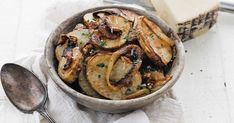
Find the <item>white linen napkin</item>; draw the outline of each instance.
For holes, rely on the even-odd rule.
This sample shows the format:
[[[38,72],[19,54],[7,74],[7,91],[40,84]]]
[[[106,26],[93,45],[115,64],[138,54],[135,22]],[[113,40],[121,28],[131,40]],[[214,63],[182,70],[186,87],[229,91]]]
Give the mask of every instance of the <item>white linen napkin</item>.
[[[16,63],[21,65],[32,71],[43,83],[47,85],[48,93],[48,98],[47,107],[49,112],[54,119],[59,123],[117,123],[179,123],[182,116],[182,109],[179,103],[175,100],[172,92],[171,91],[167,94],[162,97],[151,104],[146,106],[141,109],[131,112],[119,114],[111,114],[94,111],[78,104],[60,89],[52,80],[48,75],[45,69],[43,59],[43,53],[39,52],[33,55],[20,59]]]

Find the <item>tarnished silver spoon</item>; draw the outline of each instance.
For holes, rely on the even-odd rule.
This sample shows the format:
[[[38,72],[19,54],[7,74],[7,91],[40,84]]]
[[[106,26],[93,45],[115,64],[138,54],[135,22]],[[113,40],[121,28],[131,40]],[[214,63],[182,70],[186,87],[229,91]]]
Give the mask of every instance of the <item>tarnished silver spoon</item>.
[[[15,106],[21,111],[25,113],[32,113],[33,111],[37,111],[43,116],[51,123],[55,123],[55,121],[48,113],[45,108],[45,105],[48,95],[47,91],[45,87],[37,77],[31,72],[25,68],[13,63],[8,63],[4,65],[3,66],[1,70],[1,79],[2,85],[7,96],[14,106]]]

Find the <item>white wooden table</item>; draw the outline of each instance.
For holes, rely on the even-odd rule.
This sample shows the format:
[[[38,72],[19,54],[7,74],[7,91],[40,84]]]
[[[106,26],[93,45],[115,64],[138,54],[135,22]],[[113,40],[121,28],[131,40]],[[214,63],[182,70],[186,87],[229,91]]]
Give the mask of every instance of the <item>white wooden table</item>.
[[[186,62],[184,71],[177,84],[173,87],[176,94],[184,109],[184,123],[234,123],[234,15],[220,12],[217,25],[209,32],[197,38],[184,43],[186,51]],[[46,9],[56,1],[54,0],[42,0],[38,1],[34,0],[0,0],[0,66],[6,62],[11,62],[20,57],[27,55],[32,50],[36,48],[41,48],[44,46],[46,38],[56,25],[45,25],[44,20],[44,13],[59,12],[58,8],[54,8]],[[8,121],[10,123],[14,121],[14,123],[21,122],[15,118],[26,115],[21,114],[14,116],[16,110],[6,112],[2,112],[6,102],[6,98],[1,86],[0,84],[0,123]],[[47,32],[41,31],[48,26],[51,26],[51,30],[47,30]],[[50,18],[56,20],[58,24],[62,18]],[[68,2],[64,5],[74,5]],[[10,121],[5,119],[11,117]],[[12,116],[6,116],[8,114]],[[28,118],[32,118],[30,115]]]

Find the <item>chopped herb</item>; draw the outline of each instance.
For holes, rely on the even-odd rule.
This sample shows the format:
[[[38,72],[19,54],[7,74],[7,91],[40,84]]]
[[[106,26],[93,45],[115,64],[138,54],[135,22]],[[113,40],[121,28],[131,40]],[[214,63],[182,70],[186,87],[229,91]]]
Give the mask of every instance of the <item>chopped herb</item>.
[[[84,36],[88,37],[89,39],[91,36],[91,34],[89,33],[82,32],[81,35]]]
[[[86,35],[83,31],[81,34],[82,35],[84,35],[82,36]]]
[[[143,74],[147,72],[145,68],[141,69],[140,68],[140,73]]]
[[[127,41],[129,40],[129,35],[128,35],[123,38]]]
[[[78,43],[81,45],[84,43],[81,41]]]
[[[133,63],[136,64],[138,63],[138,60],[133,59]]]
[[[129,21],[126,19],[123,21],[126,23]]]
[[[105,64],[104,63],[100,63],[95,66],[99,67],[105,67]]]
[[[98,75],[98,78],[101,78],[101,75]]]
[[[152,32],[149,34],[150,38],[154,38],[154,36]]]
[[[161,35],[162,34],[158,33],[157,38],[160,39],[161,39]]]
[[[101,46],[102,46],[102,47],[107,45],[105,41],[101,40],[102,41],[98,44]]]

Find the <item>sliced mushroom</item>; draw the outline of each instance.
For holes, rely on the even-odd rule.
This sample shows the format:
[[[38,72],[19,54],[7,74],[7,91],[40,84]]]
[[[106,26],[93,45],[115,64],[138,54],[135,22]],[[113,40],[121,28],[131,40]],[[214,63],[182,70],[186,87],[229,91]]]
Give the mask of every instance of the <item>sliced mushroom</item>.
[[[125,55],[130,52],[130,56],[129,56],[133,63],[134,63],[134,68],[132,69],[138,70],[140,68],[142,61],[142,56],[143,54],[139,46],[135,45],[128,45],[113,53],[108,64],[108,65],[106,73],[106,80],[108,87],[112,89],[113,90],[118,90],[119,87],[117,87],[111,84],[110,79],[111,72],[113,69],[113,67],[116,61],[118,60],[120,56]]]
[[[65,34],[61,34],[63,35],[60,35],[60,37],[57,43],[57,45],[55,51],[55,55],[57,60],[60,61],[62,58],[63,52],[66,47],[67,47],[69,40],[69,39]]]
[[[100,47],[107,49],[113,49],[118,48],[125,44],[127,40],[128,35],[131,28],[131,22],[127,21],[126,20],[126,19],[120,16],[114,15],[108,15],[110,16],[106,16],[105,20],[108,26],[108,28],[104,28],[107,30],[102,30],[99,27],[99,29],[101,33],[94,33],[93,36],[92,41]],[[115,32],[116,29],[116,34]],[[111,36],[106,36],[109,35]],[[111,31],[112,29],[112,33]]]
[[[157,90],[167,83],[172,77],[172,76],[167,75],[165,76],[162,72],[156,71],[149,71],[151,72],[144,73],[143,78],[144,78],[148,81],[145,83],[151,83],[147,85],[149,85],[152,87],[147,87],[154,91]]]
[[[160,31],[154,32],[153,30],[155,29],[152,27],[156,26],[154,23],[150,23],[151,24],[150,26],[148,25],[147,24],[148,21],[145,22],[144,19],[145,17],[142,16],[138,18],[138,22],[137,29],[139,42],[142,48],[145,52],[148,57],[152,60],[159,66],[161,66],[161,67],[166,65],[171,61],[173,54],[172,44],[167,42],[173,42],[168,38],[166,39],[164,34]],[[171,41],[166,41],[166,40],[170,40]],[[164,38],[160,37],[163,36]],[[153,24],[153,26],[151,25]]]
[[[139,15],[131,11],[122,9],[119,9],[120,13],[121,11],[120,15],[124,17],[126,19],[133,22]]]
[[[61,61],[64,49],[67,47],[68,43],[68,42],[67,40],[64,44],[60,44],[56,47],[55,51],[55,55],[58,61]]]
[[[86,29],[86,28],[82,23],[78,23],[80,24],[77,24],[73,30],[79,30]]]
[[[174,43],[169,37],[165,35],[161,29],[155,24],[151,21],[145,17],[144,19],[143,17],[143,20],[148,27],[159,37],[157,38],[163,39],[161,40],[165,41],[172,46],[174,45]]]
[[[102,37],[113,40],[119,38],[121,36],[122,32],[120,29],[113,27],[109,27],[107,23],[106,22],[102,22],[104,23],[101,23],[98,27],[99,32],[101,33]]]
[[[104,10],[99,10],[94,12],[85,14],[83,18],[85,25],[90,29],[94,29],[98,27],[102,21],[102,18],[109,15],[116,15],[116,14],[121,12],[117,9],[102,9]]]
[[[130,90],[131,92],[130,93],[128,92],[129,93],[125,92],[125,95],[129,95],[137,91],[138,90],[138,86],[142,83],[142,78],[140,72],[136,70],[132,70],[134,71],[130,74],[131,80],[129,81],[132,81],[131,85],[129,86],[122,87],[127,89],[125,90],[128,91]]]
[[[116,83],[120,81],[121,79],[125,78],[126,75],[130,73],[133,67],[133,65],[130,59],[124,56],[120,57],[114,65],[110,75],[110,79],[111,81]]]
[[[69,59],[65,57],[62,57],[61,61],[59,63],[58,69],[58,73],[62,80],[63,80],[68,83],[72,83],[77,79],[78,75],[77,73],[78,73],[80,66],[81,63],[83,59],[83,56],[81,52],[79,51],[79,47],[76,47],[72,49],[72,59],[70,65],[69,63],[69,67],[66,66],[67,62]]]
[[[82,90],[88,95],[93,97],[102,98],[102,96],[101,96],[92,88],[90,84],[86,78],[85,71],[83,68],[79,74],[79,77],[78,82]]]
[[[81,47],[82,47],[86,44],[88,43],[86,42],[89,42],[91,38],[91,35],[88,29],[83,29],[77,28],[79,29],[74,30],[66,35],[70,38],[68,39],[73,40],[71,41],[76,42],[76,46]]]
[[[121,88],[125,95],[125,99],[130,99],[142,96],[150,93],[150,90],[146,88],[140,89],[137,88],[141,85],[142,81],[141,75],[139,71],[134,70],[131,74],[132,77],[131,82],[132,80],[132,85],[128,87],[125,87]]]
[[[94,17],[93,14],[94,13],[87,13],[89,14],[85,14],[83,18],[84,22],[84,23],[89,29],[93,29],[97,28],[100,23],[100,20]]]
[[[109,62],[111,57],[111,53],[98,53],[90,59],[89,60],[86,67],[87,80],[89,81],[93,89],[101,95],[107,98],[112,99],[126,99],[126,96],[129,96],[125,94],[128,88],[133,88],[133,94],[137,85],[141,84],[142,80],[141,78],[141,74],[138,72],[132,72],[131,78],[132,84],[128,87],[122,87],[117,90],[114,91],[108,87],[106,80],[106,76],[107,66]]]
[[[110,89],[108,87],[105,80],[105,76],[107,68],[105,67],[108,63],[111,56],[111,54],[110,53],[100,54],[100,53],[94,56],[88,61],[86,69],[87,80],[89,81],[93,89],[101,95],[107,98],[114,99],[120,99],[124,98],[124,96],[120,90],[114,92]]]
[[[126,96],[125,98],[127,99],[131,99],[136,98],[142,96],[143,96],[150,93],[150,90],[146,88],[144,88],[142,89],[137,91],[131,94]]]

